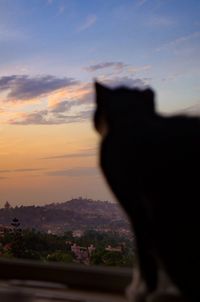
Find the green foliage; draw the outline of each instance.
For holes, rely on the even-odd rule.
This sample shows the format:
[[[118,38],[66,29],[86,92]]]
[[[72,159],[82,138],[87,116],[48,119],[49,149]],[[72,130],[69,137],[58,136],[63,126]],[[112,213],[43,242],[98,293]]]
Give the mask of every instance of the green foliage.
[[[89,230],[85,232],[84,236],[77,238],[73,238],[71,231],[67,232],[62,236],[44,233],[34,230],[20,230],[14,229],[14,231],[5,233],[0,239],[0,252],[2,257],[10,258],[10,257],[45,261],[53,261],[58,262],[71,263],[76,260],[75,256],[71,251],[71,244],[75,243],[82,247],[89,247],[92,243],[95,248],[90,257],[89,263],[93,265],[118,266],[125,266],[132,267],[134,263],[133,241],[127,238],[120,236],[113,232],[107,233],[103,233],[92,230]],[[109,251],[105,249],[109,245],[113,247],[121,246],[121,251]]]
[[[62,251],[55,251],[54,253],[47,255],[47,261],[62,262],[69,263],[73,262],[73,258],[71,254],[70,253],[66,253]]]
[[[101,250],[96,250],[92,255],[91,260],[91,264],[96,265],[114,266],[125,267],[133,267],[134,263],[134,254],[129,253],[129,254],[124,253]]]
[[[84,234],[85,235],[80,238],[70,238],[76,241],[76,243],[82,246],[87,246],[91,244],[95,245],[98,248],[104,248],[109,245],[116,246],[124,243],[128,248],[132,249],[133,247],[133,241],[132,241],[129,239],[121,236],[114,232],[110,232],[104,233],[106,232],[100,232],[93,230],[89,230],[84,233]]]
[[[102,259],[104,254],[104,250],[102,249],[98,249],[92,254],[91,259],[91,264],[96,265],[101,265],[103,264],[103,260]]]

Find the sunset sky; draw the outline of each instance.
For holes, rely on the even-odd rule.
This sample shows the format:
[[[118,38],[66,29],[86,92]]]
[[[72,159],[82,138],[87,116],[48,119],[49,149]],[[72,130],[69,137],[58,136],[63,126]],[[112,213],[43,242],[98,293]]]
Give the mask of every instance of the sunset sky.
[[[98,145],[98,137],[93,129],[91,120],[94,104],[93,80],[96,79],[112,86],[124,84],[130,87],[151,85],[157,92],[157,107],[163,114],[185,110],[200,113],[200,0],[48,0],[0,0],[0,207],[8,200],[13,206],[18,205],[42,204],[52,202],[61,202],[79,196],[104,200],[113,200],[98,169],[97,149]]]

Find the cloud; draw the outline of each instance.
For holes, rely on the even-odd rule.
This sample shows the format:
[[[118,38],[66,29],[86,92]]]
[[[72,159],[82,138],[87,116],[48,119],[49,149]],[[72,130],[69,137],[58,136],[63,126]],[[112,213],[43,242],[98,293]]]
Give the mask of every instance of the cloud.
[[[150,78],[133,78],[125,76],[123,77],[104,78],[103,81],[106,85],[108,85],[113,88],[115,88],[119,86],[125,86],[131,88],[139,87],[142,88],[148,86],[148,84],[150,80]]]
[[[24,107],[24,111],[21,112],[17,111],[6,111],[1,115],[6,117],[4,122],[13,125],[58,125],[72,123],[81,123],[92,119],[94,107],[94,96],[93,83],[79,83],[75,85],[76,81],[74,80],[58,79],[54,77],[50,77],[51,82],[55,80],[53,87],[46,86],[42,88],[36,85],[37,95],[41,94],[45,91],[50,91],[50,89],[54,89],[63,85],[68,85],[68,86],[52,92],[48,96],[48,104],[45,102],[41,103],[40,106],[31,108],[32,111],[26,111],[28,107]],[[98,77],[98,80],[114,88],[118,86],[126,86],[131,88],[136,87],[146,87],[149,83],[151,79],[146,77],[142,78],[135,78],[131,76],[116,76],[110,73],[110,75]],[[29,95],[34,93],[30,87],[25,87],[24,81],[27,82],[27,76],[9,76],[0,78],[0,87],[3,91],[10,87],[12,88],[11,92],[17,94],[16,89],[11,86],[17,83],[20,89],[20,94],[28,92]],[[129,67],[129,71],[134,73],[139,70],[151,68],[148,65],[136,68]],[[42,78],[41,78],[45,84],[47,79]],[[17,82],[22,79],[23,84]],[[120,62],[114,62],[119,64],[124,65]],[[38,77],[36,82],[38,84]],[[13,80],[14,84],[11,84]]]
[[[91,94],[91,83],[80,83],[77,85],[75,85],[65,88],[59,90],[51,93],[48,97],[48,109],[52,109],[50,110],[55,111],[61,112],[64,111],[68,111],[73,107],[82,105],[91,104],[92,103]]]
[[[150,65],[145,65],[143,66],[135,67],[131,67],[131,65],[128,69],[128,72],[131,73],[138,73],[146,71],[150,69],[151,69],[152,66]]]
[[[178,71],[170,74],[168,75],[167,75],[161,79],[163,83],[164,82],[173,81],[177,79],[179,77],[185,74],[184,68],[183,70]]]
[[[107,69],[112,68],[112,76],[119,74],[128,74],[139,73],[144,72],[150,69],[151,69],[152,66],[150,65],[136,66],[132,66],[128,64],[122,63],[124,62],[118,62],[110,61],[108,62],[103,62],[96,64],[94,64],[84,68],[86,70],[90,72],[94,72]]]
[[[63,124],[74,123],[87,121],[92,118],[93,110],[91,109],[87,109],[89,110],[83,110],[73,115],[66,115],[62,113],[58,113],[53,116],[47,122],[47,123],[52,124]]]
[[[18,118],[9,120],[9,122],[10,124],[21,125],[40,124],[48,124],[46,120],[46,115],[47,117],[48,111],[46,110],[42,110],[40,111],[36,111],[32,113],[22,113]]]
[[[84,23],[76,30],[79,32],[80,32],[84,31],[88,29],[95,24],[97,19],[96,15],[89,15],[86,19]]]
[[[72,107],[76,106],[77,102],[73,101],[62,101],[62,102],[55,104],[51,110],[51,112],[57,113],[62,112],[69,111]]]
[[[41,158],[44,159],[48,159],[46,160],[53,159],[53,160],[56,159],[71,158],[84,157],[88,157],[95,156],[96,154],[96,149],[89,149],[85,150],[82,150],[78,152],[65,154],[52,156],[48,157]]]
[[[183,43],[191,41],[193,39],[199,38],[200,36],[200,31],[198,31],[191,33],[191,34],[179,37],[176,39],[165,44],[164,44],[156,49],[157,52],[159,52],[163,50],[166,50],[177,47],[177,46],[181,46]]]
[[[82,122],[86,121],[92,117],[93,111],[93,92],[91,83],[79,83],[78,85],[74,85],[63,88],[48,95],[48,102],[43,102],[39,105],[34,107],[34,111],[31,106],[31,111],[26,112],[26,107],[24,107],[24,111],[20,112],[18,111],[9,113],[8,111],[6,115],[5,123],[16,125],[53,125]]]
[[[88,121],[92,119],[94,107],[94,92],[92,83],[82,83],[75,86],[72,80],[72,84],[69,80],[67,88],[62,88],[48,95],[48,106],[46,102],[44,102],[38,107],[34,106],[35,111],[31,106],[32,111],[25,111],[28,109],[25,107],[23,112],[16,111],[4,113],[6,123],[13,125],[58,125],[72,123],[80,123]],[[118,86],[126,86],[131,88],[138,87],[142,88],[147,86],[151,79],[146,77],[142,78],[135,78],[131,76],[118,76],[108,75],[98,77],[98,80],[114,88]],[[4,90],[10,86],[11,77],[2,77],[0,80],[0,85]],[[139,68],[147,69],[150,66],[144,66]],[[48,84],[45,90],[49,89]],[[135,70],[130,70],[134,73]]]
[[[0,173],[7,173],[13,171],[11,170],[3,169],[5,170],[0,170]]]
[[[21,168],[17,169],[13,169],[12,172],[32,172],[44,170],[44,168]]]
[[[122,62],[104,62],[96,64],[95,64],[85,68],[88,71],[92,72],[103,69],[108,68],[113,68],[118,70],[122,70],[123,68],[127,66],[127,65]]]
[[[39,110],[32,113],[24,113],[14,119],[9,119],[9,123],[13,125],[55,125],[72,123],[83,122],[91,118],[93,113],[93,109],[88,109],[90,110],[85,110],[81,111],[75,115],[66,115],[62,113],[59,112],[53,113],[51,111],[45,110]]]
[[[89,109],[90,106],[88,105],[92,104],[92,99],[93,95],[91,90],[90,92],[89,92],[81,97],[79,98],[81,99],[70,101],[60,101],[59,103],[55,104],[52,106],[50,106],[49,111],[50,113],[54,113],[56,114],[65,112],[69,111],[73,108],[76,107],[85,106]]]
[[[7,100],[10,101],[29,100],[52,92],[62,88],[71,86],[78,83],[75,79],[66,77],[62,78],[58,78],[54,76],[50,75],[39,76],[35,77],[31,77],[27,75],[13,75],[7,76],[0,77],[0,91],[8,91]]]
[[[17,169],[6,169],[0,170],[0,173],[5,173],[20,172],[32,172],[44,170],[44,168],[19,168]]]
[[[65,176],[74,177],[89,176],[93,176],[91,177],[98,176],[99,174],[99,172],[97,168],[93,167],[75,167],[77,168],[69,169],[60,170],[52,171],[47,173],[48,176]]]

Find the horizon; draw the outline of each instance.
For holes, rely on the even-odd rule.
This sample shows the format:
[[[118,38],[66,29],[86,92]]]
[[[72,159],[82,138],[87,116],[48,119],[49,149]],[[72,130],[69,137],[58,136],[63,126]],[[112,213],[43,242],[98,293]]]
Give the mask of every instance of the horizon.
[[[74,201],[75,200],[82,200],[92,202],[108,203],[118,205],[121,209],[121,204],[120,206],[119,202],[115,201],[95,199],[92,199],[88,197],[79,196],[77,197],[72,197],[71,199],[63,201],[57,201],[49,202],[41,204],[29,203],[26,205],[22,204],[18,203],[20,204],[14,202],[14,204],[14,206],[12,201],[10,201],[6,200],[2,205],[0,202],[0,209],[5,209],[5,204],[8,203],[10,207],[10,208],[21,207],[29,207],[35,206],[42,207],[52,205],[58,205]]]
[[[107,186],[98,166],[98,146],[99,138],[92,126],[92,115],[94,108],[94,97],[93,82],[95,78],[112,87],[121,84],[131,87],[142,87],[151,86],[156,92],[157,110],[164,114],[194,111],[200,114],[199,84],[200,76],[200,2],[196,0],[166,0],[112,0],[108,1],[54,0],[22,0],[18,1],[0,0],[0,116],[0,181],[1,203],[7,202],[40,205],[57,200],[69,199],[73,196],[85,195],[95,199],[115,201]]]

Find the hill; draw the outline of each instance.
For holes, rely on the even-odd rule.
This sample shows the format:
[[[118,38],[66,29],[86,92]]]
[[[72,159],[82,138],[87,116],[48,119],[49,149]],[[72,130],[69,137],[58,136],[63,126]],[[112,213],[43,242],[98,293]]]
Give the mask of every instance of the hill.
[[[33,228],[42,231],[56,233],[63,233],[67,231],[92,229],[103,231],[114,231],[125,232],[129,230],[129,224],[126,217],[118,204],[112,203],[105,201],[95,201],[90,199],[79,198],[61,203],[54,203],[43,206],[23,206],[12,208],[14,207],[0,209],[0,225],[4,225],[9,226],[11,223],[13,218],[16,217],[20,222],[22,228]]]

